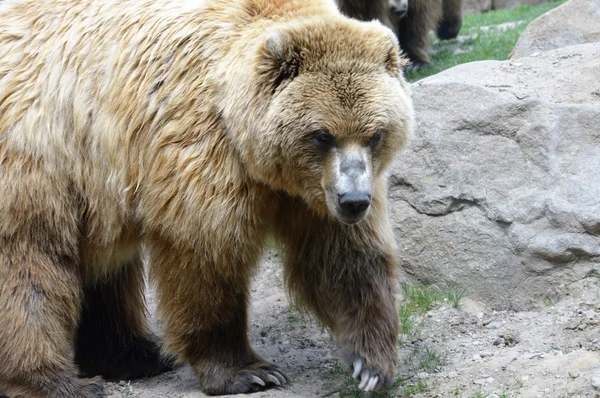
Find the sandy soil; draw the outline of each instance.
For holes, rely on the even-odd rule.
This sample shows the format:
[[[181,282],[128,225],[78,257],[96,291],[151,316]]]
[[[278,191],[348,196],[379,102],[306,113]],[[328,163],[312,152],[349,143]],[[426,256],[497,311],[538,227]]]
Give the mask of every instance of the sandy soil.
[[[458,309],[442,304],[418,319],[418,333],[410,338],[404,338],[399,351],[398,387],[388,396],[442,397],[600,397],[600,275],[591,275],[585,279],[565,284],[556,302],[541,303],[539,310],[519,313],[490,311],[481,303],[465,298]],[[307,315],[300,312],[290,303],[283,287],[282,273],[277,254],[269,253],[254,281],[250,332],[252,344],[259,353],[283,368],[293,382],[286,388],[257,393],[256,397],[313,397],[368,396],[355,390],[345,369],[339,364],[335,344],[330,335]],[[174,397],[203,397],[198,382],[187,366],[175,371],[146,380],[108,385],[108,397]],[[154,308],[154,295],[149,292],[150,306]],[[154,317],[153,321],[160,329],[160,322]]]

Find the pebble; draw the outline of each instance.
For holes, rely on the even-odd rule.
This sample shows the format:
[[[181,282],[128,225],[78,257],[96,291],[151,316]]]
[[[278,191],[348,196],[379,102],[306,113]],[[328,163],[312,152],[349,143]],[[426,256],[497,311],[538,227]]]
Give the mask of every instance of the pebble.
[[[472,358],[472,360],[476,361],[482,359],[482,357],[478,354],[474,354]]]
[[[488,383],[492,383],[494,379],[491,377],[487,377],[489,378],[483,378],[474,380],[473,383],[477,385],[483,385]]]
[[[483,351],[479,353],[479,356],[483,358],[488,357],[494,356],[493,355],[493,353],[489,351]]]
[[[571,371],[568,373],[570,377],[574,379],[580,377],[581,373],[575,371]]]
[[[416,377],[419,379],[425,379],[429,377],[429,374],[426,372],[420,372],[416,374]]]
[[[498,337],[493,341],[493,345],[503,345],[505,342],[503,338],[502,337]]]
[[[490,329],[499,329],[501,326],[502,325],[498,322],[492,322],[486,325],[485,324],[485,328]]]
[[[454,371],[448,373],[448,378],[454,378],[458,377],[458,373]]]

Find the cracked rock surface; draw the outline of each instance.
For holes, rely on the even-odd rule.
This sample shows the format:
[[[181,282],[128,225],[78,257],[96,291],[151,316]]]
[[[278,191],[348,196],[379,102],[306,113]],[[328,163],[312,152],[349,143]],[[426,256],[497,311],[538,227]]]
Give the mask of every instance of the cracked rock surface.
[[[528,309],[553,293],[553,289],[566,280],[579,280],[593,270],[600,270],[600,42],[566,47],[514,61],[484,61],[460,65],[412,85],[417,124],[414,137],[407,150],[396,160],[389,182],[391,210],[402,265],[409,276],[419,281],[440,284],[445,281],[466,287],[472,296],[496,309]]]

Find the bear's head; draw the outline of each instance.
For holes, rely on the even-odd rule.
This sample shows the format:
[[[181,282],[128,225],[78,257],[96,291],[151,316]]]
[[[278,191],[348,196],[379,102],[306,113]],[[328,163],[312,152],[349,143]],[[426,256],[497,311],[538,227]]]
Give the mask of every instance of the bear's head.
[[[404,147],[411,132],[413,115],[412,106],[401,70],[403,63],[397,40],[393,33],[378,22],[361,22],[340,17],[334,20],[312,20],[304,23],[286,24],[269,32],[265,37],[259,52],[258,72],[262,93],[269,98],[266,113],[260,122],[260,141],[253,150],[260,179],[270,185],[302,198],[316,213],[333,216],[345,223],[352,224],[361,220],[368,214],[374,191],[374,182],[382,177],[396,153]]]

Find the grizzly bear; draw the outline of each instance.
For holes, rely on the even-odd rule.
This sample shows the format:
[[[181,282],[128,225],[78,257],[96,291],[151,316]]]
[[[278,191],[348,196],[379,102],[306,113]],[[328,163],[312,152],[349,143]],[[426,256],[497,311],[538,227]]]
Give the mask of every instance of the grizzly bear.
[[[435,29],[438,37],[443,40],[456,38],[462,25],[462,0],[336,0],[341,12],[350,17],[365,21],[377,19],[397,33],[402,49],[411,62],[406,69],[418,70],[431,65],[430,59],[427,53],[429,42],[428,35],[431,30]]]
[[[395,303],[396,248],[387,213],[386,172],[396,153],[405,146],[413,125],[412,106],[401,70],[403,62],[395,35],[379,22],[361,22],[342,16],[331,0],[7,0],[0,7],[0,349],[0,392],[10,397],[101,397],[103,381],[153,376],[185,361],[199,378],[202,390],[210,394],[248,393],[282,385],[289,381],[281,369],[255,353],[248,340],[249,283],[268,239],[273,238],[281,249],[286,280],[292,296],[335,334],[346,362],[364,390],[381,390],[390,387],[397,362],[397,315]],[[143,249],[147,253],[150,281],[156,285],[165,332],[163,344],[158,342],[145,322]]]

